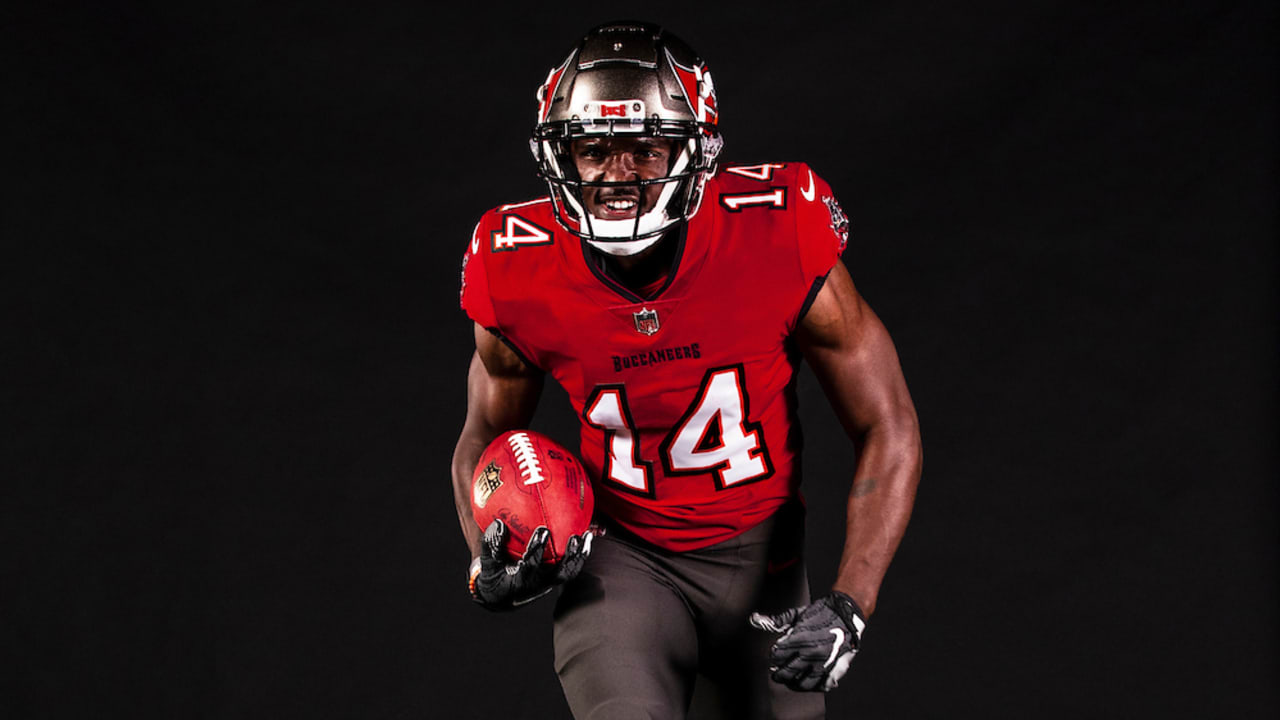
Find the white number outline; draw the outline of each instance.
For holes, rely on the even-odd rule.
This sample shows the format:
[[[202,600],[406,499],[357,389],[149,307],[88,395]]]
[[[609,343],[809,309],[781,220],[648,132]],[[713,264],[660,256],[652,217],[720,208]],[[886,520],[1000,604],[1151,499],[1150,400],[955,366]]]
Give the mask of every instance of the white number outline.
[[[773,209],[786,209],[786,202],[787,198],[786,187],[778,186],[772,188],[770,192],[727,193],[719,195],[719,202],[727,211],[737,213],[748,207],[763,207]]]
[[[704,375],[693,402],[658,447],[665,476],[672,478],[711,475],[718,492],[764,480],[773,476],[774,470],[761,423],[750,421],[750,401],[746,389],[744,364],[737,364],[710,368]],[[649,498],[656,498],[656,489],[653,480],[653,462],[641,459],[639,454],[640,438],[630,411],[624,384],[606,384],[595,387],[584,406],[583,419],[589,426],[605,431],[603,477],[612,486],[627,492]],[[677,466],[671,449],[676,443],[689,444],[680,437],[689,432],[697,432],[691,446],[695,448],[702,443],[713,419],[720,424],[721,448],[692,452],[713,453],[724,447],[724,438],[735,433],[752,444],[745,451],[735,451],[734,456],[712,464],[693,466]],[[727,373],[732,374],[737,407],[715,407],[702,425],[695,430],[690,424],[707,403],[709,391],[716,378]],[[735,480],[725,481],[725,473],[736,462],[752,462],[759,461],[762,468],[760,472]],[[602,398],[611,397],[624,427],[615,427],[598,422]],[[627,446],[615,447],[615,440],[630,444],[630,467],[624,470],[641,473],[643,487],[627,482],[618,466]],[[738,424],[725,430],[725,413],[739,415]]]
[[[767,479],[773,475],[774,470],[764,439],[763,429],[760,423],[750,421],[749,397],[745,386],[745,368],[742,363],[710,368],[704,376],[694,400],[676,425],[661,444],[660,454],[667,477],[682,477],[714,473],[716,490],[723,490]],[[733,456],[712,464],[676,466],[675,445],[681,444],[696,448],[688,454],[715,453],[725,448],[725,439],[736,434],[750,443],[750,447],[733,451]],[[711,414],[701,427],[695,428],[690,425],[708,403],[710,390],[717,378],[731,373],[733,386],[736,391],[736,407],[720,405],[710,408]],[[725,474],[737,462],[753,463],[758,461],[761,467],[760,471],[735,480],[726,480]],[[713,420],[720,424],[720,447],[701,451],[695,449],[703,442]],[[736,425],[726,426],[725,414],[737,414],[739,419]],[[680,438],[688,433],[696,435],[691,444]]]
[[[505,252],[518,250],[522,247],[549,245],[553,243],[554,239],[553,233],[515,214],[504,214],[503,219],[503,229],[491,231],[491,247],[493,252]]]
[[[641,459],[639,453],[640,441],[630,411],[624,384],[597,385],[584,405],[583,418],[588,425],[604,431],[604,479],[613,485],[627,492],[649,498],[656,498],[653,480],[652,462]],[[598,415],[602,399],[611,398],[623,427],[613,427],[593,419],[592,415]],[[641,486],[636,486],[622,476],[623,472],[634,473],[639,471]],[[615,448],[615,438],[624,443],[630,442],[629,458],[625,460],[621,457],[626,446]],[[629,459],[630,467],[618,467]]]
[[[731,173],[759,181],[766,182],[771,181],[774,170],[785,168],[786,164],[770,163],[756,165],[725,167],[724,172]]]

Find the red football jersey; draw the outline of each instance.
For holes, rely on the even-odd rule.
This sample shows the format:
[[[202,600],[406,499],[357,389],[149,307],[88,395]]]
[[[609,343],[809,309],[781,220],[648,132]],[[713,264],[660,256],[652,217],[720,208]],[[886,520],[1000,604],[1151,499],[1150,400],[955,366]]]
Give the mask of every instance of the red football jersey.
[[[794,380],[800,357],[787,339],[846,245],[848,224],[828,185],[801,162],[725,167],[708,180],[700,210],[687,226],[665,285],[648,300],[613,282],[596,267],[586,243],[557,225],[548,198],[498,207],[481,218],[463,262],[462,307],[474,321],[502,336],[526,361],[550,373],[565,388],[581,422],[580,457],[593,479],[598,510],[646,540],[674,551],[695,549],[728,539],[754,526],[799,492],[799,438]]]

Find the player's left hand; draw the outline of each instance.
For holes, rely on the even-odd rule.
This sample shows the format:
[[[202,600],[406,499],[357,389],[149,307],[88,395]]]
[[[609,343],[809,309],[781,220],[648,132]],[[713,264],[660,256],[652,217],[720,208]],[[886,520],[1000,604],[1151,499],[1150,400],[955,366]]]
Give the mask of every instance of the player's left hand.
[[[773,645],[770,657],[771,678],[775,681],[797,691],[828,691],[835,688],[856,655],[865,623],[860,607],[847,595],[837,590],[805,606],[793,608],[774,615],[752,614],[749,621],[754,626],[765,631],[783,633]]]

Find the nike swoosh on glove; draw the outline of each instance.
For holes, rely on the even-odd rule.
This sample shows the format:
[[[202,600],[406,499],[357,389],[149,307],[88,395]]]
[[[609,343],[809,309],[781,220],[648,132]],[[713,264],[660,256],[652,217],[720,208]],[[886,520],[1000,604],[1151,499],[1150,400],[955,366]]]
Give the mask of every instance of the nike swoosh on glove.
[[[857,651],[866,623],[861,611],[851,597],[841,592],[834,591],[806,606],[793,608],[774,615],[752,614],[749,620],[754,627],[767,631],[781,633],[771,650],[770,661],[771,676],[773,680],[797,691],[828,691],[836,687],[845,674]]]
[[[549,593],[554,587],[575,577],[581,570],[590,552],[593,535],[589,532],[570,537],[566,544],[565,556],[555,565],[543,564],[543,551],[551,533],[545,526],[538,527],[531,536],[521,559],[513,563],[507,560],[504,550],[508,537],[508,529],[500,519],[494,519],[484,532],[480,557],[473,561],[469,584],[473,600],[488,610],[510,610],[533,601]]]

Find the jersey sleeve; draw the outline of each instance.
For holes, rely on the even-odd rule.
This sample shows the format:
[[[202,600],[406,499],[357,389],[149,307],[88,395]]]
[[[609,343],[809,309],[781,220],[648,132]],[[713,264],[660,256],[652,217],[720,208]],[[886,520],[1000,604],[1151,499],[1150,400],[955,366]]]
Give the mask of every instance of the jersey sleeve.
[[[462,271],[460,295],[460,306],[473,321],[486,328],[496,329],[498,325],[493,302],[489,290],[485,252],[481,239],[481,227],[484,222],[483,218],[476,226],[462,261]]]
[[[800,264],[804,282],[808,284],[826,276],[839,259],[846,247],[849,233],[848,219],[839,205],[829,185],[806,165],[801,165],[797,173],[796,181],[798,185],[796,219],[797,240],[800,257]]]

